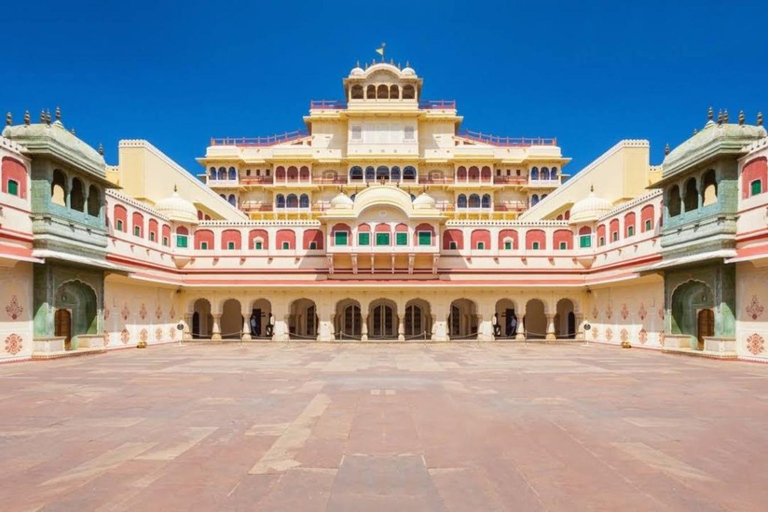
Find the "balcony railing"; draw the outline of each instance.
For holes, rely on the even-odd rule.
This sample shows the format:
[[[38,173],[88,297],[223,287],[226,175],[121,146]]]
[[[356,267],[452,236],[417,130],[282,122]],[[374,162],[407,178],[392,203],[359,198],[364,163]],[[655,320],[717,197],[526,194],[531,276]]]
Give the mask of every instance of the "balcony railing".
[[[271,176],[252,176],[248,177],[240,177],[240,183],[245,185],[262,184],[271,184],[274,182],[274,178]]]
[[[432,177],[426,176],[428,177],[421,177],[419,181],[423,184],[447,184],[454,183],[454,179],[452,176],[436,177]]]
[[[498,146],[517,147],[542,146],[557,146],[557,138],[545,138],[539,137],[535,138],[519,137],[505,137],[466,130],[458,132],[458,136],[472,140]]]
[[[312,100],[310,104],[310,109],[326,109],[339,110],[347,108],[347,103],[342,100]]]
[[[495,176],[493,181],[497,184],[516,184],[520,185],[524,184],[528,182],[527,178],[524,176]]]
[[[449,109],[456,110],[456,104],[455,100],[425,100],[419,102],[419,109]]]
[[[228,137],[224,138],[211,138],[210,146],[221,146],[258,147],[269,146],[300,139],[309,135],[306,130],[297,130],[295,131],[263,137],[256,137],[250,138],[246,137],[232,138]]]
[[[313,182],[317,184],[347,184],[348,182],[347,177],[316,177],[318,178],[313,178]]]

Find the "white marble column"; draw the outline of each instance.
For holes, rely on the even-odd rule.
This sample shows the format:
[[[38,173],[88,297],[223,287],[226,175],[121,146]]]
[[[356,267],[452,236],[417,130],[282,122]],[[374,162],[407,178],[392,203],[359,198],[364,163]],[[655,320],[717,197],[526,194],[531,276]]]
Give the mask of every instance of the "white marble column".
[[[546,335],[545,340],[556,340],[554,320],[555,314],[547,314],[546,316],[547,326],[546,331]]]
[[[397,311],[398,319],[398,328],[397,326],[398,341],[405,341],[405,324],[404,326],[405,312],[403,311]]]
[[[519,315],[517,319],[516,334],[515,339],[518,341],[526,341],[526,336],[524,324],[523,320],[525,317],[525,310],[521,310]]]
[[[220,323],[221,313],[212,314],[213,321],[211,340],[221,340],[222,338],[221,334]]]
[[[250,319],[248,314],[246,311],[242,311],[241,314],[243,318],[243,324],[241,337],[241,341],[249,341],[252,339],[251,336]]]
[[[193,314],[188,313],[184,315],[184,321],[182,335],[182,341],[188,341],[192,339],[192,335],[191,328],[192,324]]]
[[[361,312],[361,341],[368,341],[368,319],[369,315],[367,314],[362,314]]]

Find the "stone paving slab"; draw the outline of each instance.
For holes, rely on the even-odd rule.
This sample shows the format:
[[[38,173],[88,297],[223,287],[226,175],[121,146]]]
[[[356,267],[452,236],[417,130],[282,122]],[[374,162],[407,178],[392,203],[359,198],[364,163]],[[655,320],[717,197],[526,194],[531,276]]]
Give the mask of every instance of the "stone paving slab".
[[[5,511],[262,510],[309,511],[674,511],[766,511],[768,500],[768,366],[669,356],[653,351],[625,350],[604,346],[524,344],[255,344],[171,345],[115,352],[102,356],[0,365],[0,510]]]

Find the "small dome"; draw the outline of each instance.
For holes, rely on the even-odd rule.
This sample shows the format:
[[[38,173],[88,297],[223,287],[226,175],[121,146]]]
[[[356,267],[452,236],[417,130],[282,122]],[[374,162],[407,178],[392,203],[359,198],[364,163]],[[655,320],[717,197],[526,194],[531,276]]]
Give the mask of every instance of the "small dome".
[[[403,76],[416,76],[415,70],[409,66],[407,66],[401,72]]]
[[[342,192],[335,197],[331,200],[331,207],[334,209],[351,209],[354,207],[354,203],[352,199],[344,193]]]
[[[350,76],[354,77],[361,76],[364,74],[364,70],[358,66],[357,66],[351,70],[350,75]]]
[[[434,209],[436,203],[434,198],[427,194],[428,193],[423,192],[417,197],[413,201],[413,208],[418,210],[429,209]]]
[[[158,201],[155,205],[156,210],[167,217],[172,221],[197,224],[198,220],[196,207],[190,202],[180,197],[176,190],[172,196]]]
[[[610,211],[613,207],[612,203],[604,198],[597,197],[592,190],[588,196],[574,203],[570,211],[570,223],[574,224],[584,222],[591,222],[596,220],[606,213]]]

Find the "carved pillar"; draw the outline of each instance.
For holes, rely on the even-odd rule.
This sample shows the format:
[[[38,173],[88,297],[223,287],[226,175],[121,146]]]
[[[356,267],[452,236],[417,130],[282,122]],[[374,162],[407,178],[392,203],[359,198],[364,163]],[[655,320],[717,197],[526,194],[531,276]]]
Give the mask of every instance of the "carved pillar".
[[[576,332],[575,339],[580,340],[584,340],[586,335],[584,329],[584,315],[580,313],[575,315],[576,324],[575,327]]]
[[[519,316],[517,320],[516,333],[515,339],[518,341],[526,341],[526,336],[524,324],[525,313],[525,309],[522,309]]]
[[[192,325],[193,313],[186,313],[184,316],[184,321],[183,325],[182,338],[183,341],[188,341],[192,339],[191,325]]]
[[[405,341],[405,327],[404,323],[405,317],[405,311],[398,311],[398,326],[397,330],[398,336],[398,341]]]
[[[213,321],[211,340],[221,340],[222,338],[221,334],[220,323],[221,313],[212,314]]]
[[[449,333],[450,333],[448,322],[448,306],[444,305],[436,305],[433,317],[433,330],[432,341],[450,341]]]
[[[492,303],[488,304],[480,302],[477,318],[478,318],[478,330],[477,341],[495,341],[493,320],[494,322],[494,304]]]
[[[555,314],[547,314],[546,316],[547,326],[546,331],[546,335],[545,340],[556,340],[554,320]]]
[[[243,318],[243,324],[241,337],[241,341],[249,341],[253,338],[251,336],[250,319],[247,311],[243,311],[241,314]]]
[[[368,313],[364,314],[361,313],[361,341],[368,341],[368,319],[369,315],[367,314]]]

